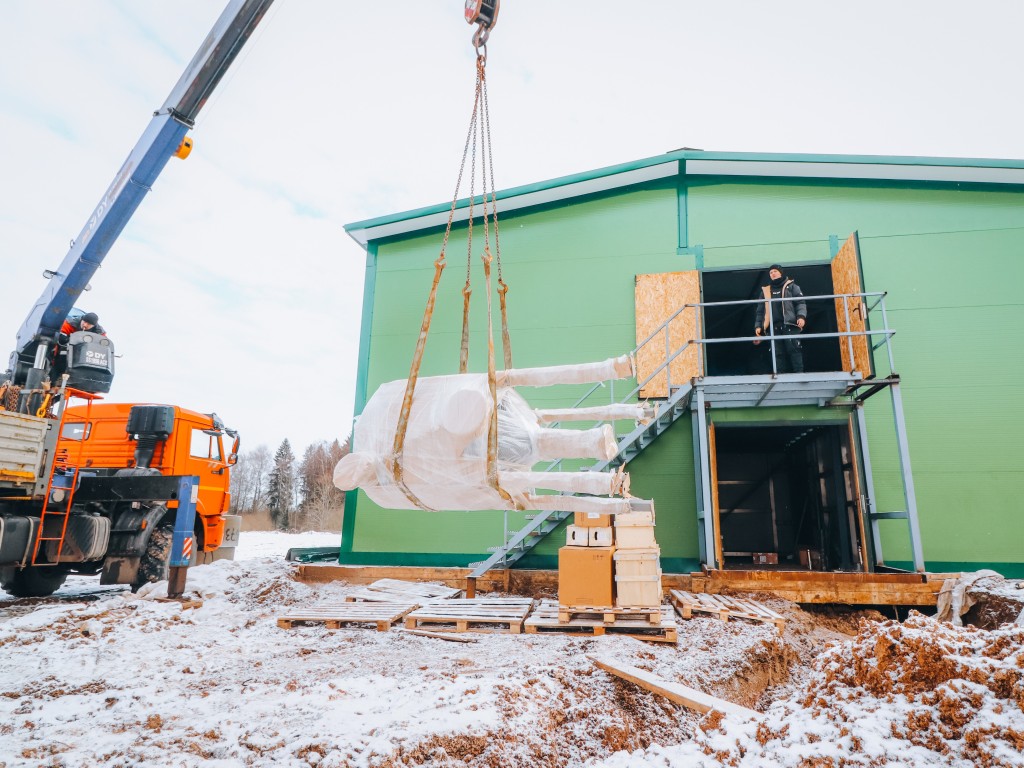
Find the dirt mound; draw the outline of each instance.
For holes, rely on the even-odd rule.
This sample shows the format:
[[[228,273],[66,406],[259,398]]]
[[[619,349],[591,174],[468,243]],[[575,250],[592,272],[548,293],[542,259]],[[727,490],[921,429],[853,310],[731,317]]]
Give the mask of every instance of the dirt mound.
[[[913,613],[905,623],[864,624],[853,642],[836,647],[822,663],[802,702],[803,706],[836,722],[844,720],[844,708],[835,704],[866,694],[881,704],[900,699],[907,705],[902,720],[891,721],[892,735],[942,755],[956,756],[978,766],[1002,766],[1019,768],[1024,750],[1024,729],[996,724],[993,716],[1014,710],[1024,714],[1024,626],[1007,626],[995,631],[957,628]]]

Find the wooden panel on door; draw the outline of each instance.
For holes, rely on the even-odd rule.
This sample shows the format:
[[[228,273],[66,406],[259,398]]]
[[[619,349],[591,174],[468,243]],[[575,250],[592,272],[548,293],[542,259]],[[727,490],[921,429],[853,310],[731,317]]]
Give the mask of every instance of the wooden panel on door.
[[[640,384],[665,364],[666,357],[670,357],[693,339],[700,338],[700,307],[687,307],[666,325],[667,320],[684,305],[700,303],[700,281],[698,271],[688,271],[640,275],[636,276],[635,296],[636,316],[636,341],[638,345],[665,325],[654,337],[637,352],[637,379]],[[699,344],[691,344],[674,359],[668,368],[668,376],[663,368],[640,392],[640,398],[668,397],[669,379],[673,388],[686,383],[693,377],[702,375],[703,354]]]
[[[863,292],[863,284],[857,233],[852,233],[832,261],[831,267],[833,282],[833,293],[838,294],[859,294]],[[870,337],[862,335],[847,337],[843,336],[839,338],[843,370],[848,372],[859,371],[866,379],[873,374]],[[863,333],[866,329],[866,321],[867,309],[864,298],[859,296],[855,298],[835,299],[838,332]]]

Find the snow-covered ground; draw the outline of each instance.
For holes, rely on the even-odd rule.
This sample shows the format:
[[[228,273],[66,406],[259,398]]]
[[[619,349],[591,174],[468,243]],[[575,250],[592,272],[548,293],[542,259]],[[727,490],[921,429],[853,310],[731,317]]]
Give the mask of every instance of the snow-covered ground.
[[[293,533],[253,531],[246,531],[241,534],[235,556],[235,560],[245,560],[260,557],[284,557],[288,550],[292,548],[335,547],[340,546],[341,534],[337,532],[313,532]]]
[[[466,644],[413,635],[399,628],[328,630],[320,626],[280,629],[275,619],[299,607],[342,601],[352,584],[302,584],[282,556],[290,546],[334,546],[337,535],[249,534],[238,559],[190,569],[185,602],[165,601],[161,584],[133,594],[124,589],[63,591],[59,599],[15,600],[0,595],[0,767],[45,766],[124,768],[131,766],[299,766],[397,768],[401,766],[590,766],[594,768],[764,766],[839,768],[843,766],[1024,766],[1024,627],[1007,625],[995,631],[957,628],[918,616],[903,624],[876,619],[860,623],[821,619],[780,601],[771,603],[789,619],[783,638],[770,626],[701,618],[681,623],[678,645],[646,643],[623,636],[472,634]],[[597,669],[586,655],[595,653],[765,712],[752,722],[698,716]]]

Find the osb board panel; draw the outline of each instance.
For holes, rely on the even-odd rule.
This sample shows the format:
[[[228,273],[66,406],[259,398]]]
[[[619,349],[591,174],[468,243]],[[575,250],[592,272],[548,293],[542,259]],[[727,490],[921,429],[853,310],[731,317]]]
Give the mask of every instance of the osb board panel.
[[[833,282],[833,293],[838,294],[854,294],[863,292],[861,277],[856,233],[850,235],[833,260],[831,267]],[[850,343],[846,337],[841,337],[840,342],[843,370],[850,372],[858,370],[866,377],[872,375],[870,352],[870,342],[867,336],[848,337],[852,339],[853,355],[851,360]],[[866,330],[866,309],[863,298],[835,299],[838,329],[842,333],[849,332],[858,333]]]
[[[635,289],[636,325],[636,341],[638,345],[665,323],[671,315],[686,304],[697,304],[700,300],[699,276],[697,271],[637,275]],[[667,348],[669,356],[689,341],[699,337],[698,308],[691,308],[682,312],[637,353],[637,380],[641,383],[665,362]],[[693,377],[702,375],[702,356],[698,345],[692,345],[671,362],[669,372],[673,386],[685,383]],[[668,379],[663,370],[641,390],[640,397],[668,397]],[[666,330],[668,344],[666,348]]]

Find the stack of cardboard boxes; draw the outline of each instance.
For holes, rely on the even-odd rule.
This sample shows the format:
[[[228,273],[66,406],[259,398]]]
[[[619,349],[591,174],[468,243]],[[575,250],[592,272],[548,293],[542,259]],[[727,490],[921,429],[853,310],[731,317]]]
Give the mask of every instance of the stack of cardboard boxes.
[[[650,608],[660,606],[662,598],[660,551],[654,536],[654,510],[614,515],[575,512],[574,524],[567,527],[567,545],[559,550],[559,604],[568,607],[585,607]]]

